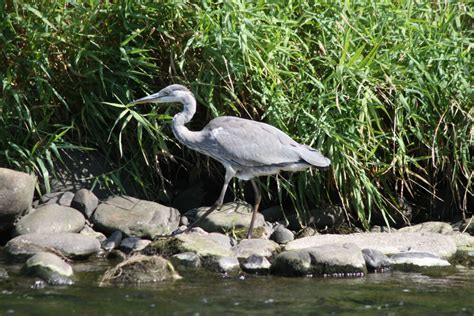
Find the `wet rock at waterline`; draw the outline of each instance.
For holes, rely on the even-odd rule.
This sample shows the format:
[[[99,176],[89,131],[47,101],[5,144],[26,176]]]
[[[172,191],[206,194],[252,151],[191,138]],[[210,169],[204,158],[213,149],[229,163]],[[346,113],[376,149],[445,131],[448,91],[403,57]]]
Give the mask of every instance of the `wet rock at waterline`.
[[[431,233],[402,233],[397,232],[393,233],[359,233],[343,235],[332,234],[320,235],[302,238],[292,241],[285,245],[285,250],[294,250],[318,246],[326,244],[333,244],[352,243],[361,248],[369,248],[378,250],[385,254],[394,254],[407,251],[420,252],[428,252],[444,258],[449,258],[456,253],[456,245],[453,239],[446,235]]]
[[[12,239],[6,244],[5,249],[6,254],[10,257],[16,260],[25,260],[36,253],[46,251],[59,253],[63,256],[74,259],[79,259],[86,258],[100,250],[100,244],[97,239],[82,234],[74,233],[51,233],[47,234],[29,234],[21,235]]]
[[[86,218],[90,218],[96,209],[98,205],[99,201],[97,197],[93,192],[86,189],[79,189],[75,194],[73,198],[70,206],[78,210],[86,216]]]
[[[19,220],[15,225],[14,234],[17,235],[21,235],[31,233],[52,233],[69,232],[73,233],[78,232],[84,227],[85,219],[83,215],[78,211],[72,208],[55,204],[50,204],[41,207],[33,211]]]
[[[218,272],[223,273],[235,273],[240,271],[240,264],[237,258],[230,256],[207,256],[202,259],[202,263],[203,267],[210,271]]]
[[[247,258],[253,255],[268,257],[272,256],[274,253],[280,249],[280,246],[272,240],[260,239],[244,239],[239,242],[236,246],[232,247],[232,251],[237,258]]]
[[[73,283],[71,279],[73,275],[73,270],[71,266],[59,257],[57,255],[47,252],[38,252],[29,258],[26,262],[23,269],[27,274],[40,277],[47,282],[52,285],[65,285]]]
[[[365,262],[360,248],[353,244],[328,244],[316,247],[286,251],[281,253],[275,257],[271,266],[271,273],[276,275],[295,276],[315,275],[322,276],[347,277],[354,276],[361,276],[367,273]]]
[[[391,263],[388,257],[380,251],[375,249],[365,248],[366,249],[362,249],[362,254],[366,264],[366,266],[369,272],[383,272],[391,267]]]
[[[436,273],[446,271],[455,271],[451,265],[448,261],[430,253],[422,252],[404,252],[406,253],[401,253],[390,256],[390,260],[392,264],[394,270],[410,272]]]
[[[178,269],[181,268],[190,268],[195,269],[201,267],[201,260],[199,256],[196,253],[192,252],[182,252],[184,253],[179,253],[172,256],[170,260]]]
[[[109,233],[119,230],[129,236],[133,236],[145,238],[153,238],[159,235],[166,235],[170,234],[178,228],[179,220],[179,212],[175,209],[153,202],[126,196],[115,196],[100,204],[92,215],[91,219],[97,229],[104,232]]]
[[[172,280],[181,279],[181,277],[175,270],[171,262],[160,256],[153,256],[137,255],[131,257],[105,272],[100,283],[130,284],[131,283],[150,283],[161,282],[167,280]]]
[[[260,274],[268,274],[270,270],[271,265],[267,258],[262,256],[255,255],[251,255],[251,256],[242,260],[241,266],[244,271],[249,273]]]
[[[30,208],[32,203],[36,179],[35,177],[26,173],[16,171],[4,168],[0,168],[0,232],[10,229],[15,217]]]
[[[230,231],[234,229],[244,228],[247,229],[250,225],[252,214],[252,207],[250,204],[243,202],[234,202],[230,203],[227,203],[216,209],[199,223],[198,226],[209,232],[223,232]],[[204,215],[209,209],[209,207],[196,208],[185,213],[185,215],[192,222]],[[254,228],[263,227],[265,223],[264,217],[258,212],[255,219]]]

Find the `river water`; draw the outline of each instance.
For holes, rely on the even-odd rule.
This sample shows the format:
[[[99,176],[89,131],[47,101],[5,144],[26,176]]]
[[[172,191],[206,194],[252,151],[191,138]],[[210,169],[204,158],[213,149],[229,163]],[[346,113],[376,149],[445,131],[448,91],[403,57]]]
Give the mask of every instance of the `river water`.
[[[474,315],[474,269],[466,269],[447,276],[434,277],[416,273],[388,272],[381,274],[370,274],[361,278],[290,278],[266,276],[235,275],[227,277],[215,273],[191,272],[183,273],[183,280],[150,285],[100,286],[98,281],[106,263],[84,263],[73,265],[77,272],[77,282],[71,286],[48,286],[41,288],[34,288],[35,279],[22,276],[19,272],[19,267],[9,267],[10,279],[0,282],[0,315],[223,315],[284,315],[288,314],[319,315]]]

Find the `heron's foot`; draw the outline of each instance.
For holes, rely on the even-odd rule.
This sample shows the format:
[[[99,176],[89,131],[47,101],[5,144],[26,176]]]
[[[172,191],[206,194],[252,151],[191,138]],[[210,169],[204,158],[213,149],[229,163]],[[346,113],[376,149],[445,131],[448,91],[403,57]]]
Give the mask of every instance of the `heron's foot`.
[[[252,239],[252,229],[249,229],[247,235],[247,239]]]

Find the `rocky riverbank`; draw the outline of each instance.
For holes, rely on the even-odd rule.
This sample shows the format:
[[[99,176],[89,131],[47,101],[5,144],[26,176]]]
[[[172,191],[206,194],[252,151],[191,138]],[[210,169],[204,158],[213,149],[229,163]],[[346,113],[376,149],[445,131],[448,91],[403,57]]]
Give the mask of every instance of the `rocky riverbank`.
[[[110,265],[98,282],[102,284],[158,282],[179,279],[185,270],[202,269],[226,274],[243,273],[264,275],[269,274],[285,276],[362,277],[369,273],[378,273],[396,270],[430,273],[450,273],[458,269],[472,268],[474,260],[474,224],[457,227],[444,222],[429,222],[388,232],[355,233],[342,235],[334,234],[320,235],[314,230],[298,234],[276,216],[274,208],[264,211],[256,218],[254,234],[255,239],[243,239],[250,222],[251,208],[248,204],[239,202],[229,203],[214,212],[189,232],[175,234],[185,230],[188,224],[201,216],[208,209],[203,207],[181,214],[176,209],[153,202],[126,196],[114,196],[101,201],[90,191],[86,189],[48,194],[33,202],[33,196],[36,179],[28,174],[0,168],[0,235],[5,244],[1,251],[5,264],[0,269],[2,275],[0,282],[8,279],[9,263],[23,263],[22,273],[42,280],[50,284],[71,284],[75,280],[74,265],[98,257],[108,258]]]

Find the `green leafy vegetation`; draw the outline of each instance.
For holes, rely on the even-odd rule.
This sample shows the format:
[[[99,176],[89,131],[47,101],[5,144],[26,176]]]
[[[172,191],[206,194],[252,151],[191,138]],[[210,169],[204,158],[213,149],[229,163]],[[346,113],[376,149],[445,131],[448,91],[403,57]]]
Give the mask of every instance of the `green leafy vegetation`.
[[[196,164],[204,174],[209,162],[212,169],[220,168],[218,164],[175,143],[168,125],[176,107],[127,107],[129,100],[154,92],[171,83],[181,83],[190,87],[197,97],[199,109],[191,128],[200,128],[213,117],[226,114],[266,121],[278,127],[299,141],[320,149],[334,162],[329,172],[306,172],[278,178],[276,183],[262,179],[261,185],[267,189],[266,201],[290,200],[302,216],[321,203],[338,203],[365,228],[375,216],[389,221],[410,204],[422,218],[465,215],[473,197],[473,57],[473,13],[468,1],[446,2],[380,1],[372,2],[250,1],[120,1],[116,3],[105,1],[12,1],[0,2],[1,91],[0,110],[0,165],[37,173],[43,181],[43,190],[49,190],[49,178],[54,175],[54,161],[60,160],[63,152],[73,149],[97,151],[105,156],[113,167],[111,177],[115,183],[126,177],[147,197],[173,199],[174,173],[183,165],[190,175]]]

